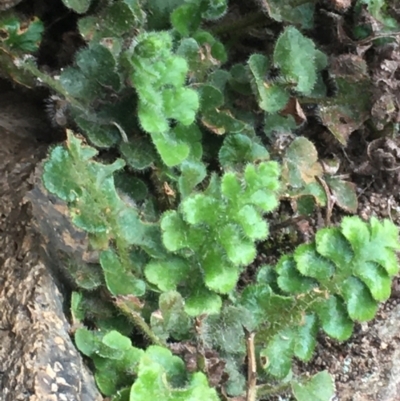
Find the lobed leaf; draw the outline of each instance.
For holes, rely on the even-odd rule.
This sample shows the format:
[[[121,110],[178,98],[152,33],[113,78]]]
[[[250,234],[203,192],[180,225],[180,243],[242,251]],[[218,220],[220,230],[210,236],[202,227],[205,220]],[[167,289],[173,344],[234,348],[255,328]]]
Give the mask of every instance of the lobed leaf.
[[[313,308],[321,321],[323,330],[330,336],[340,341],[348,340],[352,333],[354,324],[348,315],[344,302],[334,295],[330,295],[328,299],[322,300],[314,304]]]
[[[292,381],[292,389],[294,395],[298,401],[307,401],[311,400],[320,401],[331,401],[335,394],[335,386],[332,378],[327,371],[323,371],[318,373],[312,377],[306,382],[300,382]]]
[[[304,316],[301,323],[297,329],[297,333],[294,340],[294,346],[293,350],[295,356],[303,361],[309,361],[311,358],[315,349],[316,343],[317,343],[316,338],[318,331],[317,317],[313,314],[309,314]]]
[[[185,301],[185,310],[188,315],[193,317],[198,316],[202,314],[217,314],[220,312],[222,305],[222,301],[219,295],[205,288],[197,287]]]
[[[148,281],[158,286],[159,289],[164,292],[175,290],[178,285],[185,279],[187,278],[190,271],[190,264],[184,259],[174,257],[164,260],[154,260],[147,264],[145,268],[145,275]]]
[[[230,263],[231,262],[225,260],[222,250],[214,249],[210,249],[202,260],[202,267],[204,271],[204,282],[209,289],[222,294],[227,294],[235,288],[239,275],[239,269]]]
[[[63,0],[64,5],[68,8],[79,14],[84,14],[89,9],[91,2],[91,0]]]
[[[331,278],[334,273],[335,269],[333,265],[329,260],[322,257],[318,254],[313,244],[304,244],[297,247],[294,254],[294,259],[296,263],[296,266],[300,273],[308,277],[314,278],[321,282],[327,281]]]
[[[265,367],[268,372],[275,377],[282,379],[289,374],[292,364],[293,350],[295,338],[295,330],[289,328],[278,332],[269,342],[266,348],[265,348],[260,351],[260,357],[266,359],[266,365]]]
[[[336,268],[340,271],[345,271],[346,268],[350,263],[354,256],[354,254],[350,244],[346,239],[341,232],[340,228],[325,228],[318,230],[316,236],[316,248],[318,253],[335,263]]]
[[[286,79],[295,83],[298,91],[306,95],[311,92],[316,82],[317,78],[315,61],[316,51],[313,41],[304,36],[293,26],[288,26],[280,36],[277,41],[275,47],[273,57],[274,62],[281,70]]]
[[[310,292],[316,285],[315,281],[310,278],[302,276],[298,270],[294,258],[289,256],[290,255],[285,255],[279,259],[276,270],[279,275],[277,282],[281,290],[282,290],[288,293],[299,294]]]
[[[354,277],[350,277],[341,284],[341,293],[347,305],[347,310],[351,319],[355,321],[368,321],[373,319],[378,309],[378,304],[371,295],[371,293],[363,282]]]

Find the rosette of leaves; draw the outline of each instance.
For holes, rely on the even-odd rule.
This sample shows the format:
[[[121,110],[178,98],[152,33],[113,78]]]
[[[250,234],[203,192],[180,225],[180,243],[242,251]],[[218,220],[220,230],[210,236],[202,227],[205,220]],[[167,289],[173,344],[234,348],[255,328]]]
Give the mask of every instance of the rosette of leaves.
[[[190,155],[190,135],[185,141],[177,137],[170,125],[170,120],[174,119],[177,123],[176,128],[187,127],[193,124],[199,104],[199,99],[196,91],[185,86],[185,82],[188,71],[188,64],[184,58],[176,55],[172,52],[172,35],[167,32],[150,32],[139,35],[130,60],[132,67],[131,79],[139,98],[138,109],[138,118],[143,129],[151,135],[152,140],[165,164],[169,166],[180,164]]]
[[[165,253],[161,243],[159,224],[141,221],[138,208],[133,202],[122,199],[115,186],[114,173],[122,169],[125,164],[123,160],[118,159],[113,163],[108,165],[92,160],[98,153],[94,148],[84,144],[69,131],[66,147],[60,146],[53,148],[44,166],[43,181],[45,188],[69,204],[73,224],[91,234],[93,246],[97,245],[102,250],[100,261],[108,288],[113,295],[143,295],[145,291],[145,283],[140,277],[140,261],[130,252],[135,245],[150,255],[160,257]],[[111,241],[114,243],[117,253],[108,246]]]
[[[370,320],[375,316],[380,302],[387,300],[390,295],[392,279],[399,269],[396,253],[400,248],[398,229],[390,220],[381,221],[373,217],[368,224],[357,217],[345,217],[339,227],[321,229],[317,232],[315,242],[298,246],[293,255],[284,255],[274,269],[266,267],[259,274],[257,284],[247,287],[242,294],[241,303],[252,315],[254,320],[251,329],[257,329],[256,342],[268,344],[259,353],[267,362],[264,367],[266,371],[274,376],[282,378],[289,374],[293,356],[307,362],[312,356],[316,342],[316,335],[320,326],[330,336],[342,342],[351,336],[355,321],[362,322]],[[268,326],[267,322],[277,322]]]
[[[150,262],[145,269],[146,279],[156,285],[162,291],[178,290],[185,297],[185,309],[188,314],[194,316],[204,313],[217,313],[222,303],[219,294],[226,294],[233,290],[239,277],[240,267],[245,266],[252,262],[256,255],[255,242],[266,238],[268,234],[268,224],[262,217],[264,213],[271,211],[278,206],[279,174],[280,170],[278,163],[269,161],[258,164],[248,164],[242,173],[228,172],[221,177],[213,175],[208,186],[204,192],[191,194],[184,199],[177,210],[165,212],[161,219],[162,239],[167,250],[177,256]]]

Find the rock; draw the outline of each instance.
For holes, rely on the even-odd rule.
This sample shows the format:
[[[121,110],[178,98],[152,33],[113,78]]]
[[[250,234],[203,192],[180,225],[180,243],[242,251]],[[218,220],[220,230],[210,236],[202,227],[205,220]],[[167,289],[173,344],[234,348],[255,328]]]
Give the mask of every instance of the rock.
[[[40,245],[43,239],[32,230],[31,206],[22,200],[33,185],[32,174],[37,164],[46,153],[47,145],[37,141],[32,133],[38,127],[35,122],[37,114],[33,120],[28,116],[30,110],[24,98],[18,100],[18,96],[9,96],[0,93],[1,103],[8,104],[7,112],[0,107],[0,305],[0,401],[34,400],[41,401],[99,401],[103,399],[96,387],[93,377],[73,343],[71,337],[71,328],[65,316],[64,305],[66,301],[56,284],[50,268],[40,256]],[[18,124],[13,125],[10,111],[13,116],[18,115]],[[23,121],[25,111],[28,117]]]

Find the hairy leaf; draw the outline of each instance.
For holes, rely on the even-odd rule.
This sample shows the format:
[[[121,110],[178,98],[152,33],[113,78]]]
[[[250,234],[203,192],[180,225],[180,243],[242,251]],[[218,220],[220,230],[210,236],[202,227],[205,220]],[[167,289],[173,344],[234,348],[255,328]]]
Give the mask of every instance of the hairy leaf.
[[[300,382],[292,381],[292,387],[293,393],[297,401],[307,401],[311,400],[320,401],[330,401],[335,393],[335,388],[334,383],[332,378],[327,371],[323,371],[318,373],[312,377],[306,382]]]
[[[286,79],[296,84],[296,89],[300,92],[306,95],[310,93],[314,86],[317,78],[315,61],[316,51],[314,43],[309,39],[304,36],[293,26],[288,26],[278,39],[275,46],[273,58],[274,62],[281,70]]]
[[[316,312],[322,323],[322,326],[325,332],[330,336],[340,341],[347,340],[351,336],[354,324],[349,317],[344,303],[338,297],[331,295],[328,299],[322,300],[315,304],[313,308]]]

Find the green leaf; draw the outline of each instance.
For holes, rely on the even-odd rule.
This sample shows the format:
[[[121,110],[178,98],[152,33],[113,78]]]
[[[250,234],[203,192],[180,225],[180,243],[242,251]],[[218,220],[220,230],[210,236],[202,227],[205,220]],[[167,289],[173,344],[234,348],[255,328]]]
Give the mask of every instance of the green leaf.
[[[129,401],[130,389],[130,387],[126,387],[121,390],[118,390],[116,394],[115,393],[111,399],[111,401]]]
[[[192,190],[206,178],[207,172],[205,165],[201,162],[194,161],[190,161],[186,160],[181,165],[181,175],[178,182],[179,188],[182,198],[189,196]]]
[[[102,251],[100,258],[100,263],[103,269],[108,290],[114,295],[131,295],[140,296],[144,294],[146,287],[144,282],[136,277],[130,272],[125,269],[118,257],[112,250]]]
[[[241,225],[243,230],[247,237],[254,241],[259,240],[265,239],[268,235],[268,226],[254,207],[249,205],[246,205],[238,211],[237,218],[238,216],[238,221]]]
[[[380,264],[387,272],[391,276],[396,275],[399,270],[399,264],[395,252],[400,249],[399,234],[398,227],[391,221],[387,219],[380,221],[375,217],[372,217],[370,221],[371,243],[370,255],[369,258]],[[379,254],[373,253],[379,246],[381,249]]]
[[[315,280],[302,276],[297,269],[296,264],[294,258],[290,257],[289,255],[285,255],[279,259],[276,270],[279,275],[278,280],[278,284],[281,289],[286,292],[296,294],[300,294],[309,292],[313,289],[316,284]]]
[[[248,63],[250,70],[254,77],[255,81],[255,86],[254,90],[259,102],[261,109],[270,113],[274,113],[284,108],[290,98],[289,94],[285,89],[285,88],[276,84],[270,84],[266,82],[264,78],[267,74],[267,72],[271,66],[267,57],[259,54],[254,54],[250,56]]]
[[[108,148],[113,146],[120,141],[120,134],[116,127],[109,124],[101,124],[100,122],[96,121],[96,117],[92,118],[93,116],[80,115],[75,117],[74,119],[79,128],[83,131],[90,142],[92,144],[98,148]]]
[[[190,316],[198,316],[204,313],[207,314],[218,314],[220,311],[222,305],[222,301],[219,295],[204,288],[199,288],[188,297],[185,302],[185,309],[186,313]]]
[[[328,128],[341,145],[346,146],[350,135],[364,124],[371,116],[370,111],[372,107],[371,103],[373,87],[368,72],[363,75],[351,78],[343,77],[336,78],[337,85],[339,90],[334,102],[327,101],[325,105],[320,108],[321,111],[319,116],[323,125]],[[352,71],[359,71],[360,66],[347,66],[346,69]],[[360,57],[363,63],[365,64],[365,60]]]
[[[266,358],[267,362],[266,370],[273,376],[281,379],[288,375],[292,364],[293,350],[295,338],[295,331],[291,329],[286,329],[281,331],[277,334],[269,341],[268,346],[260,351],[260,358]]]
[[[97,97],[100,97],[100,90],[99,85],[95,81],[88,79],[83,73],[83,72],[75,68],[67,67],[62,72],[59,79],[59,82],[69,95],[75,98],[82,99],[86,104],[90,102]]]
[[[334,267],[332,263],[328,260],[322,257],[317,253],[314,245],[310,244],[304,244],[297,247],[294,254],[294,259],[296,262],[296,266],[299,271],[305,276],[306,276],[318,279],[318,281],[328,281],[334,273]]]
[[[297,334],[294,340],[294,355],[303,361],[309,361],[311,358],[315,349],[316,343],[317,343],[316,338],[318,331],[317,319],[314,314],[304,316],[303,320],[299,326],[297,330]]]
[[[11,17],[0,19],[0,27],[4,36],[1,40],[10,50],[18,50],[24,52],[34,52],[38,50],[44,29],[43,23],[36,17],[31,20],[28,25],[21,27],[20,21],[16,17],[12,16]]]
[[[250,83],[248,66],[241,64],[235,64],[230,68],[231,77],[229,80],[229,84],[233,90],[241,94],[246,95],[251,95],[252,92]]]
[[[70,260],[67,265],[67,268],[72,277],[79,288],[91,291],[97,288],[103,284],[103,274],[101,270],[98,266],[94,264],[90,264],[80,261]]]
[[[145,401],[158,398],[167,401],[197,400],[203,397],[211,401],[218,401],[218,397],[216,391],[208,386],[207,376],[200,372],[196,373],[192,376],[188,387],[183,389],[174,389],[165,378],[165,374],[162,366],[148,358],[143,357],[141,363],[138,377],[131,389],[129,401]]]
[[[350,244],[346,239],[341,232],[339,228],[325,228],[318,230],[316,236],[316,248],[319,254],[329,259],[335,263],[336,267],[339,271],[344,271],[349,264],[353,258],[354,254]]]
[[[292,115],[284,116],[277,114],[266,114],[264,122],[264,131],[267,136],[270,137],[276,134],[285,133],[290,132],[295,129],[297,125]]]
[[[232,112],[228,109],[217,109],[213,110],[209,109],[201,116],[201,121],[205,127],[214,133],[218,135],[222,135],[229,132],[230,133],[242,132],[246,128],[246,124],[233,116]]]
[[[78,328],[75,333],[75,343],[80,352],[89,357],[93,355],[98,349],[101,343],[101,340],[99,336],[84,328]]]
[[[185,259],[175,258],[171,258],[166,260],[154,260],[145,266],[145,275],[148,281],[158,286],[159,289],[164,292],[174,290],[180,282],[187,278],[190,271],[190,266]]]
[[[139,105],[138,111],[138,115],[142,128],[146,131],[152,134],[159,134],[166,133],[169,129],[169,124],[167,119],[159,108],[153,108],[151,104],[149,108],[149,105],[142,101]]]
[[[314,25],[314,14],[315,4],[313,1],[307,2],[299,2],[295,0],[289,0],[283,3],[279,0],[268,0],[268,8],[267,10],[271,18],[272,18],[279,22],[287,22],[296,25],[300,25],[302,29],[311,30]]]
[[[199,98],[197,92],[191,89],[187,88],[178,88],[176,89],[165,89],[163,92],[163,100],[165,111],[166,117],[175,119],[185,126],[189,125],[193,123],[195,118],[196,112],[199,107]]]
[[[295,396],[297,401],[331,401],[335,393],[335,389],[334,382],[332,378],[327,371],[323,371],[318,373],[305,382],[299,382],[293,381],[291,383],[294,396]]]
[[[227,0],[207,0],[207,6],[206,11],[202,12],[202,17],[209,20],[215,20],[220,18],[223,17],[227,10]]]
[[[167,85],[172,85],[177,88],[182,87],[185,83],[186,77],[189,69],[188,64],[185,58],[178,56],[174,56],[166,59],[161,76],[156,85],[162,86]]]
[[[179,7],[172,12],[171,17],[171,21],[172,25],[177,31],[181,36],[188,36],[199,28],[201,21],[201,15],[200,8],[197,4],[191,3],[193,4],[185,4]]]
[[[255,246],[253,242],[242,237],[237,225],[230,224],[220,228],[220,242],[226,251],[229,259],[234,265],[248,265],[255,259],[256,255],[256,250]]]
[[[102,343],[116,351],[125,351],[129,349],[132,345],[130,339],[122,335],[118,332],[114,330],[113,330],[104,335],[103,340],[102,338]]]
[[[232,172],[226,172],[223,176],[221,182],[221,191],[223,195],[233,203],[238,203],[238,198],[240,197],[242,190],[242,186],[236,174]]]
[[[125,207],[115,216],[114,229],[118,232],[118,236],[131,245],[138,245],[143,243],[145,234],[145,227],[139,218],[138,212],[131,207]]]
[[[190,152],[190,148],[188,144],[180,141],[176,141],[169,133],[168,131],[163,134],[157,134],[153,133],[152,138],[155,145],[164,163],[169,167],[175,166],[181,163],[189,156]]]
[[[395,250],[400,250],[399,234],[399,230],[397,226],[391,221],[387,219],[380,221],[375,217],[373,216],[370,221],[371,239],[376,243],[380,241],[380,243],[386,245],[384,246]]]
[[[202,266],[204,270],[204,279],[206,286],[216,292],[224,294],[228,293],[235,288],[239,275],[239,270],[229,262],[224,260],[222,253],[215,249],[210,249],[204,256],[202,263]]]
[[[274,51],[273,59],[275,64],[280,68],[282,73],[288,81],[295,83],[298,91],[306,95],[312,91],[317,79],[315,60],[316,54],[316,50],[313,41],[304,36],[293,26],[288,26],[277,40]]]
[[[318,161],[318,153],[311,141],[304,137],[298,137],[290,144],[286,151],[282,175],[293,188],[302,188],[304,185],[309,184],[315,181],[315,176],[322,176],[323,171],[322,167]]]
[[[146,139],[135,138],[135,140],[131,142],[122,142],[119,147],[122,154],[128,165],[129,165],[136,170],[143,170],[150,167],[157,157],[157,155],[152,144]]]
[[[83,294],[74,291],[71,295],[71,308],[70,308],[73,319],[75,321],[81,322],[85,317],[85,312],[83,308],[82,307]]]
[[[387,220],[381,223],[375,218],[371,218],[371,228],[357,216],[353,216],[344,218],[341,225],[343,234],[351,244],[357,259],[379,263],[386,270],[389,275],[397,274],[399,268],[397,260],[393,250],[399,248],[398,235],[398,230],[394,224]]]
[[[131,8],[129,4],[132,2],[117,1],[109,6],[104,14],[104,18],[102,21],[99,17],[97,20],[97,24],[104,24],[105,30],[113,32],[113,36],[119,37],[128,32],[137,25],[140,17],[139,9],[135,14],[134,9],[135,6]]]
[[[373,319],[378,309],[378,303],[374,300],[365,284],[355,277],[350,277],[340,286],[342,295],[346,302],[349,315],[353,321],[368,321]]]
[[[169,292],[165,292],[160,295],[159,302],[159,311],[161,314],[159,319],[156,318],[159,314],[157,311],[153,313],[151,318],[152,328],[155,333],[159,338],[163,338],[166,340],[171,336],[176,340],[182,340],[187,338],[193,326],[192,319],[184,312],[184,301],[181,295],[175,291],[171,291]],[[155,321],[159,323],[159,327],[154,326]],[[160,325],[162,331],[160,333]]]
[[[65,6],[70,9],[79,14],[83,14],[87,12],[91,3],[91,0],[62,0]]]
[[[87,80],[96,80],[101,85],[108,86],[117,91],[120,89],[121,84],[119,76],[115,71],[116,65],[116,61],[113,55],[109,49],[99,44],[94,44],[87,48],[81,50],[77,53],[76,60],[77,65],[85,76]]]
[[[391,289],[391,280],[386,271],[380,266],[375,263],[371,262],[355,262],[353,266],[354,275],[363,281],[367,286],[371,292],[371,294],[375,300],[380,301],[386,301],[390,297]]]
[[[331,191],[334,198],[335,204],[336,204],[345,211],[351,213],[356,213],[358,208],[358,203],[355,184],[353,183],[334,178],[327,178],[327,183]]]
[[[181,205],[182,211],[186,221],[192,225],[194,225],[205,222],[210,225],[214,226],[218,220],[219,215],[221,212],[222,206],[218,200],[209,196],[199,193],[186,198]]]
[[[244,164],[259,161],[269,160],[269,154],[265,147],[259,144],[254,140],[242,134],[233,134],[226,136],[223,144],[219,152],[219,159],[221,163],[225,168],[234,166],[240,163]]]
[[[174,252],[180,249],[184,248],[188,246],[187,233],[189,229],[187,225],[175,210],[164,213],[164,214],[161,220],[162,237],[164,245],[169,251]]]
[[[170,350],[161,346],[151,345],[146,349],[145,356],[151,358],[151,360],[161,365],[165,371],[167,378],[173,385],[177,386],[183,384],[186,378],[186,373],[185,366],[182,360],[178,357],[172,354]],[[142,358],[141,363],[144,362],[144,358]]]
[[[244,354],[246,352],[245,341],[245,333],[243,328],[248,320],[248,314],[247,310],[241,307],[237,307],[224,305],[220,314],[207,316],[203,321],[202,330],[200,330],[200,341],[203,341],[212,348],[221,350],[226,355],[232,356],[235,355],[239,356]]]
[[[347,340],[351,336],[353,329],[353,323],[349,317],[344,303],[338,297],[331,295],[327,300],[321,300],[312,307],[317,313],[322,323],[322,326],[325,332],[330,336],[340,341]]]
[[[210,64],[209,66],[215,69],[217,59],[221,63],[227,62],[227,54],[224,45],[219,41],[208,31],[202,30],[198,30],[193,34],[193,38],[201,45],[205,47],[210,47],[211,53],[206,59]],[[205,61],[203,58],[203,63]],[[221,1],[217,0],[215,1]]]
[[[295,302],[294,298],[281,296],[274,294],[269,286],[264,284],[256,284],[254,285],[247,285],[241,295],[240,304],[247,309],[253,320],[252,325],[247,329],[253,330],[266,321],[279,321],[282,317],[282,313],[284,313],[292,308]]]
[[[244,176],[246,184],[246,188],[243,195],[243,199],[261,208],[265,213],[273,210],[278,206],[277,193],[280,187],[279,177],[280,173],[280,165],[276,162],[272,161],[270,162],[262,162],[257,166],[254,164],[248,164],[245,169]]]
[[[67,150],[60,146],[56,146],[51,152],[48,160],[44,165],[43,181],[44,185],[49,192],[54,193],[60,198],[65,201],[73,201],[74,199],[82,194],[82,189],[73,174],[67,175],[63,174],[66,170],[72,172],[75,167],[72,159],[69,155]]]
[[[200,108],[203,113],[209,110],[214,110],[224,104],[224,98],[223,94],[220,90],[213,86],[209,85],[202,85],[199,89],[200,104]]]

